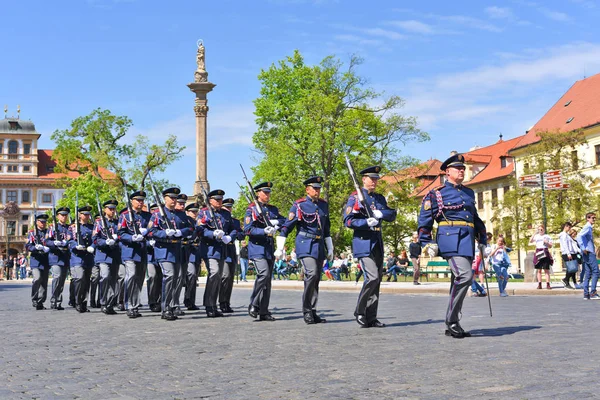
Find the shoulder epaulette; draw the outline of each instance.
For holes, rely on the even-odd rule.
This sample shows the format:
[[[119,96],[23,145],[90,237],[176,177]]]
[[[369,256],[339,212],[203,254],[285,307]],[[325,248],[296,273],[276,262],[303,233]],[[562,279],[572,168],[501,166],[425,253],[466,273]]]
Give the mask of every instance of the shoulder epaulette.
[[[306,201],[306,197],[304,197],[299,199],[298,199],[294,202],[297,203],[301,203]]]
[[[128,211],[130,210],[126,209],[122,211],[121,214],[122,215],[127,214],[130,212]]]
[[[357,193],[357,191],[355,191],[350,194],[352,195],[356,195]]]
[[[253,202],[249,204],[248,207],[249,208],[255,206],[255,202]]]
[[[439,186],[438,186],[432,189],[432,191],[439,190],[445,187],[445,185],[441,185]]]

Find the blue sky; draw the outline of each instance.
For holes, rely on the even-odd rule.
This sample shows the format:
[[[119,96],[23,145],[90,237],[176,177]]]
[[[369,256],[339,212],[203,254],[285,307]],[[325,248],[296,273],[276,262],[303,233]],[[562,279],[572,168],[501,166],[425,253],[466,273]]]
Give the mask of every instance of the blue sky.
[[[42,136],[40,148],[53,148],[49,135],[56,129],[66,129],[72,120],[100,107],[131,118],[135,125],[130,134],[144,133],[157,142],[172,132],[187,148],[184,158],[169,168],[165,176],[189,192],[195,179],[195,127],[193,95],[185,85],[194,79],[196,42],[202,38],[206,47],[206,65],[210,80],[218,86],[209,95],[209,180],[213,188],[220,187],[236,198],[236,181],[241,181],[238,163],[253,166],[257,157],[250,140],[255,129],[252,104],[260,89],[257,77],[259,71],[299,49],[309,63],[316,63],[331,53],[346,61],[352,52],[366,58],[359,71],[374,88],[403,97],[407,101],[402,113],[418,117],[420,127],[431,134],[431,142],[407,145],[402,151],[420,159],[445,158],[451,150],[466,151],[472,146],[493,144],[501,132],[506,139],[521,135],[534,124],[575,81],[600,72],[600,8],[588,0],[487,2],[483,1],[447,2],[295,0],[248,1],[207,1],[75,0],[58,2],[40,1],[3,2],[0,35],[4,42],[3,59],[0,63],[0,105],[8,104],[10,116],[20,103],[22,119],[32,119]]]

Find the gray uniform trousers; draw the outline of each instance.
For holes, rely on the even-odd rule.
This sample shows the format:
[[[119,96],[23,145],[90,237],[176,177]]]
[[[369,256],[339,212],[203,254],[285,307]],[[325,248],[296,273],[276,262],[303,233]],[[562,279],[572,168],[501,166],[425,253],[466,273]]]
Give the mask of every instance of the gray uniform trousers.
[[[161,268],[157,261],[152,262],[147,264],[147,268],[148,276],[147,280],[148,302],[149,306],[157,305],[161,303],[162,281],[163,277]]]
[[[127,309],[136,309],[140,306],[141,292],[146,272],[146,264],[142,261],[137,262],[137,261],[128,260],[124,262],[126,272],[124,285],[125,287],[125,298],[124,298]]]
[[[195,263],[189,262],[187,266],[187,272],[184,299],[184,303],[189,307],[196,305],[197,279],[200,268],[200,262]]]
[[[471,285],[472,277],[472,257],[455,256],[447,259],[452,272],[449,303],[446,315],[446,323],[449,324],[459,322],[463,301]]]
[[[219,293],[219,303],[221,307],[229,306],[232,293],[234,278],[235,277],[236,263],[232,262],[224,262],[223,271],[221,278],[221,285]]]
[[[363,285],[359,294],[355,315],[365,315],[368,324],[377,319],[378,304],[379,300],[381,278],[383,273],[383,256],[382,251],[379,245],[375,245],[369,257],[358,258],[364,274],[364,280]]]
[[[224,265],[224,260],[222,259],[219,260],[215,259],[208,259],[206,263],[208,272],[207,280],[205,288],[204,299],[204,305],[207,309],[210,308],[216,309],[217,305],[217,300],[218,300],[221,283],[221,279],[223,271]]]
[[[120,304],[124,304],[125,288],[124,282],[125,282],[126,269],[124,264],[120,263],[118,270],[116,288],[116,292],[117,302]]]
[[[75,303],[77,305],[81,305],[86,302],[90,281],[91,271],[91,267],[84,267],[80,265],[76,265],[71,267],[71,273],[74,293]]]
[[[113,307],[116,303],[116,287],[119,265],[116,261],[110,264],[106,263],[99,263],[98,266],[100,270],[99,288],[100,296],[100,303],[102,306]]]
[[[187,279],[188,257],[186,257],[186,251],[182,249],[182,256],[181,267],[177,281],[176,285],[175,302],[175,306],[178,307],[180,306],[180,298],[182,290],[186,283]]]
[[[42,269],[40,268],[33,268],[31,269],[33,276],[31,299],[33,304],[43,304],[46,300],[47,296],[47,292],[49,269],[47,268]]]
[[[53,265],[51,266],[52,278],[53,276],[52,284],[51,305],[61,305],[62,301],[62,294],[67,274],[67,266]]]
[[[161,295],[162,299],[162,308],[163,312],[171,309],[175,308],[175,297],[176,285],[179,274],[180,268],[179,263],[175,262],[176,263],[170,262],[165,261],[160,263],[163,277],[162,282],[162,291]]]
[[[302,308],[304,313],[315,311],[318,300],[319,284],[321,279],[322,267],[325,259],[317,259],[310,257],[303,257],[298,260],[301,265],[302,265],[304,273],[304,287]]]
[[[269,314],[269,308],[268,310],[270,300],[274,260],[260,259],[254,259],[253,261],[256,267],[257,275],[250,300],[250,304],[259,310],[259,315],[265,315]]]
[[[100,269],[98,265],[94,265],[92,268],[91,272],[90,285],[90,302],[96,302],[96,300],[100,301],[99,296],[100,294],[98,290],[98,287],[100,279]]]

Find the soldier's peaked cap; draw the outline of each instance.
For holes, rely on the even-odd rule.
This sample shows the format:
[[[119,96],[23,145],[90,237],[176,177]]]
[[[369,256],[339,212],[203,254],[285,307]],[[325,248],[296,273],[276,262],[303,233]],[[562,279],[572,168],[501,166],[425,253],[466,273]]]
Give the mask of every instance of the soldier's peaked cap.
[[[91,214],[92,207],[88,205],[82,207],[81,208],[80,206],[78,212],[81,213],[88,214],[92,215]]]
[[[302,183],[306,186],[311,186],[314,188],[320,188],[322,187],[321,184],[323,182],[323,178],[320,176],[311,176],[311,177],[307,179]]]
[[[208,197],[211,198],[218,200],[223,199],[223,197],[225,193],[223,190],[219,189],[215,189],[208,193]]]
[[[70,212],[70,208],[68,207],[61,207],[56,209],[57,214],[68,215]]]
[[[232,198],[228,198],[223,200],[223,206],[226,207],[230,208],[234,206],[235,200]]]
[[[381,171],[381,167],[379,166],[372,166],[359,171],[360,175],[365,176],[367,176],[373,178],[380,178],[379,172]]]
[[[271,182],[263,182],[254,186],[253,189],[254,191],[258,191],[271,192],[271,188],[273,187],[273,183]]]
[[[170,187],[172,188],[168,188],[162,191],[162,195],[166,197],[174,197],[176,198],[181,192],[181,190],[179,188],[175,187]]]
[[[465,163],[464,165],[465,160],[464,156],[461,154],[455,154],[450,157],[444,161],[440,167],[441,170],[445,172],[448,167],[465,167]]]
[[[192,203],[188,205],[185,208],[186,211],[198,211],[200,207],[198,203]]]
[[[185,194],[182,193],[177,196],[177,202],[181,203],[185,203],[188,199],[188,196]]]
[[[150,205],[149,210],[156,209],[158,209],[158,205],[156,203],[152,203],[154,204]]]
[[[112,206],[116,207],[118,205],[118,201],[114,199],[109,199],[111,200],[108,200],[103,203],[103,207]]]
[[[34,218],[37,220],[47,221],[48,219],[48,215],[46,214],[39,214]]]
[[[140,190],[140,191],[133,192],[130,196],[130,199],[134,199],[143,200],[147,197],[147,195],[145,191]]]

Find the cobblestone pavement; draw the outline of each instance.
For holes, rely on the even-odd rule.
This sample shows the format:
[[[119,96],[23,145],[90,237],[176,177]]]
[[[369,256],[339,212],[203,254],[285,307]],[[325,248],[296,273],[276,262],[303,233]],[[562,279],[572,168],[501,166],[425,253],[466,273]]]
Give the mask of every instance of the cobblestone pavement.
[[[144,308],[142,318],[130,320],[124,315],[106,316],[97,310],[81,315],[71,308],[64,311],[34,311],[29,302],[30,286],[3,282],[0,286],[0,333],[4,340],[0,357],[0,398],[119,399],[157,398],[164,399],[220,398],[229,399],[309,399],[476,398],[480,399],[591,398],[597,395],[597,347],[594,335],[600,327],[600,321],[597,317],[600,303],[573,297],[549,296],[493,298],[494,317],[490,318],[486,298],[468,298],[465,302],[462,325],[471,330],[473,337],[460,340],[445,337],[443,320],[447,298],[440,296],[383,294],[380,305],[380,320],[389,326],[383,329],[360,329],[352,317],[356,293],[321,292],[320,308],[329,323],[310,326],[304,325],[300,308],[301,291],[279,290],[273,292],[271,304],[276,322],[255,322],[245,313],[250,292],[247,288],[234,288],[233,305],[237,313],[221,319],[207,319],[202,311],[189,312],[178,321],[168,322]]]

